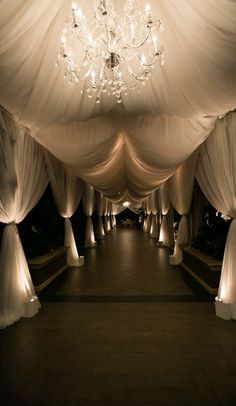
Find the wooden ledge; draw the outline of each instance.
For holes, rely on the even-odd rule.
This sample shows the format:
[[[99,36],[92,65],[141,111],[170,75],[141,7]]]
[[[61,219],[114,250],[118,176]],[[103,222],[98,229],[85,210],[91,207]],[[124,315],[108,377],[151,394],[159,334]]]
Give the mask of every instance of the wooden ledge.
[[[40,256],[34,258],[27,261],[30,268],[33,269],[38,269],[42,268],[53,261],[54,261],[55,257],[59,257],[67,253],[68,247],[60,247],[56,249]]]
[[[189,246],[183,246],[182,248],[184,252],[185,252],[196,258],[199,262],[201,262],[208,267],[213,271],[217,271],[221,270],[222,265],[222,261],[220,260],[218,260],[203,252],[193,247]]]
[[[181,265],[199,284],[211,294],[217,294],[219,284],[222,265],[222,261],[216,259],[204,253],[197,249],[190,246],[182,246],[183,252],[183,261]]]
[[[49,252],[45,254],[32,259],[28,260],[29,269],[31,274],[32,279],[36,292],[40,292],[44,288],[50,283],[66,269],[68,268],[67,261],[67,253],[68,247],[59,247],[59,248]]]

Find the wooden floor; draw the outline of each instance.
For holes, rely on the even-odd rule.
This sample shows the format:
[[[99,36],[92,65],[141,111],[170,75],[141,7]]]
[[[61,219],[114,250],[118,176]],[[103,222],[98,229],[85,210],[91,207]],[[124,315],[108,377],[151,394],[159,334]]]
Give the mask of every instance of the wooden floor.
[[[1,405],[39,406],[44,405],[114,406],[195,405],[236,405],[236,323],[215,318],[213,301],[187,279],[178,267],[169,268],[167,248],[159,248],[139,230],[119,229],[93,249],[87,250],[85,254],[86,267],[69,269],[40,296],[42,307],[38,315],[31,319],[23,319],[6,329],[0,332],[0,397]]]

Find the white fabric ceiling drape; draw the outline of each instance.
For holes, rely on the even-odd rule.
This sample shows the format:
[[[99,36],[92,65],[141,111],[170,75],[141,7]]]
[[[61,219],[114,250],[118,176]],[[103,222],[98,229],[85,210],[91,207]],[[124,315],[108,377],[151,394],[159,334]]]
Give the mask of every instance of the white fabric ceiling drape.
[[[170,260],[171,264],[176,265],[182,263],[183,255],[181,245],[188,243],[189,239],[189,223],[188,214],[190,210],[191,206],[194,183],[195,174],[196,170],[196,163],[198,151],[196,151],[177,169],[173,176],[169,179],[168,183],[169,195],[173,206],[178,213],[182,216],[179,225],[178,229],[177,238],[175,242],[174,253],[170,256]]]
[[[235,81],[236,61],[235,21],[236,13],[236,2],[229,0],[149,0],[154,15],[162,21],[164,28],[161,38],[165,51],[165,64],[163,68],[156,66],[153,73],[153,79],[139,92],[130,92],[119,109],[125,114],[134,115],[142,114],[179,116],[184,117],[201,117],[207,114],[219,115],[235,107],[236,85]],[[27,124],[39,128],[55,123],[67,123],[106,114],[117,109],[116,102],[112,97],[105,95],[100,106],[80,92],[82,85],[68,86],[63,77],[63,67],[58,69],[54,66],[62,30],[70,10],[71,3],[67,0],[45,0],[43,1],[2,1],[0,5],[0,56],[1,64],[0,103]],[[84,13],[90,16],[93,14],[93,3],[84,0],[80,0],[79,4]],[[120,12],[123,4],[121,0],[114,0],[115,4]],[[144,9],[145,1],[140,0],[140,8]]]
[[[2,158],[1,162],[0,205],[0,221],[6,224],[3,234],[0,255],[0,327],[2,328],[13,323],[21,317],[30,317],[37,313],[40,306],[33,286],[27,263],[18,232],[16,224],[22,221],[28,213],[36,204],[42,195],[47,185],[48,181],[46,166],[42,149],[27,133],[27,129],[16,125],[13,120],[0,110],[0,133],[1,145],[5,147],[1,151]]]
[[[139,213],[139,209],[141,208],[141,204],[135,205],[132,204],[128,202],[129,203],[128,206],[122,204],[118,204],[112,203],[112,214],[117,215],[123,211],[127,209],[128,209],[134,213],[137,214]]]
[[[223,317],[236,319],[236,158],[236,112],[230,114],[223,119],[218,121],[215,129],[213,133],[201,147],[199,153],[197,172],[197,180],[203,192],[212,205],[219,211],[224,214],[233,218],[229,231],[226,243],[218,295],[219,299],[223,300],[222,307],[225,303],[231,311],[223,313]],[[221,315],[221,305],[219,302],[215,310],[219,310],[219,315]]]
[[[63,161],[72,168],[75,174],[80,177],[117,203],[127,200],[133,203],[140,202],[163,182],[171,176],[178,165],[190,155],[195,148],[203,141],[214,126],[213,119],[191,120],[185,120],[180,118],[170,117],[156,118],[148,116],[134,118],[110,117],[92,119],[86,122],[79,122],[64,126],[52,126],[39,132],[34,137],[59,159]]]
[[[85,239],[84,246],[87,247],[94,247],[97,245],[95,239],[92,217],[94,210],[95,201],[94,196],[94,191],[93,187],[88,184],[86,184],[83,192],[83,196],[82,199],[84,212],[87,217],[85,235]]]
[[[60,214],[65,220],[65,226],[64,245],[68,247],[67,256],[67,264],[71,266],[79,266],[83,264],[83,258],[79,257],[71,223],[70,218],[76,210],[80,202],[84,187],[84,182],[71,173],[71,170],[65,167],[59,160],[52,156],[49,152],[45,151],[45,153],[50,182],[57,207]]]

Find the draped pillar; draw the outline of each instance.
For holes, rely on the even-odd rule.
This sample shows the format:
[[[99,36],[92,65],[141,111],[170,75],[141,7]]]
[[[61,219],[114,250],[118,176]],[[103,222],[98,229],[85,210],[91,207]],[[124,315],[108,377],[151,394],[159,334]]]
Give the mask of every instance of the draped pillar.
[[[167,220],[167,215],[170,209],[170,201],[168,191],[168,185],[165,181],[165,183],[161,185],[158,191],[159,195],[159,201],[161,216],[161,221],[159,237],[158,245],[163,245],[169,247],[171,246],[171,232],[170,227]]]
[[[111,216],[112,228],[114,229],[116,226],[116,218],[114,213],[112,213]]]
[[[152,208],[152,216],[151,221],[150,234],[152,238],[158,238],[158,226],[157,209],[157,192],[156,190],[151,194]]]
[[[104,197],[101,193],[97,192],[96,195],[96,209],[98,217],[98,221],[97,228],[98,239],[102,239],[106,238],[106,236],[102,220],[102,216],[104,211]]]
[[[106,234],[110,233],[111,231],[110,213],[109,210],[109,201],[107,197],[104,197],[104,229]]]
[[[49,152],[45,150],[45,153],[50,182],[53,194],[59,213],[64,219],[64,225],[65,229],[64,236],[64,245],[68,247],[67,256],[67,264],[70,266],[82,266],[84,263],[84,257],[80,257],[78,253],[70,219],[76,210],[80,202],[84,186],[84,182],[80,179],[73,175],[70,169],[66,167],[63,163],[54,157]]]
[[[0,141],[1,147],[0,174],[0,221],[6,224],[3,234],[0,253],[0,328],[4,328],[22,317],[31,317],[35,315],[40,307],[40,304],[35,293],[29,270],[17,228],[17,224],[23,220],[32,208],[36,205],[43,193],[47,185],[48,181],[46,166],[43,153],[41,146],[34,141],[29,134],[28,129],[17,124],[7,112],[0,110]]]
[[[110,224],[111,232],[114,228],[114,218],[112,208],[113,207],[112,202],[113,201],[109,200],[109,205],[108,203],[109,211]]]
[[[95,240],[93,224],[92,220],[92,216],[94,209],[94,191],[93,187],[88,184],[87,183],[84,190],[83,199],[83,204],[84,212],[87,217],[86,227],[85,234],[85,241],[84,246],[88,248],[95,247],[96,247],[97,244]]]
[[[144,220],[144,224],[143,229],[146,234],[148,234],[150,233],[151,225],[151,215],[152,199],[150,194],[145,200],[144,202],[144,206],[146,211],[146,216]]]
[[[182,250],[181,246],[188,243],[190,235],[189,230],[189,221],[188,214],[190,210],[192,198],[194,184],[194,180],[196,167],[196,163],[198,151],[195,151],[175,172],[173,176],[168,180],[169,192],[170,198],[173,206],[180,215],[182,216],[179,225],[178,229],[177,238],[175,242],[174,251],[173,255],[170,256],[170,262],[173,266],[181,263],[183,258]]]
[[[224,217],[233,219],[230,226],[226,242],[222,267],[218,296],[216,299],[216,315],[224,319],[236,319],[236,158],[236,112],[228,114],[223,120],[218,120],[215,129],[203,145],[200,147],[196,177],[201,188],[206,197],[209,201]]]

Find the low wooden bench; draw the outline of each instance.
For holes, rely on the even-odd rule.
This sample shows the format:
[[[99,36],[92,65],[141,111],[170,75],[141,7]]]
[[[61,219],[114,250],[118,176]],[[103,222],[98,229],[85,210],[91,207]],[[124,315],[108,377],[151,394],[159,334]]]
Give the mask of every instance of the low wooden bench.
[[[59,247],[59,248],[49,252],[45,254],[32,259],[28,260],[28,264],[30,272],[35,289],[36,292],[40,292],[43,289],[50,283],[58,276],[68,267],[67,262],[67,247]]]
[[[181,265],[197,282],[211,294],[217,294],[219,284],[222,265],[222,261],[214,258],[204,253],[197,249],[190,246],[182,246],[183,252],[183,261]]]

